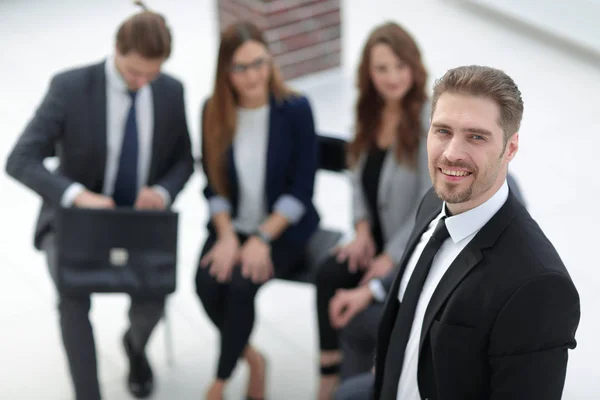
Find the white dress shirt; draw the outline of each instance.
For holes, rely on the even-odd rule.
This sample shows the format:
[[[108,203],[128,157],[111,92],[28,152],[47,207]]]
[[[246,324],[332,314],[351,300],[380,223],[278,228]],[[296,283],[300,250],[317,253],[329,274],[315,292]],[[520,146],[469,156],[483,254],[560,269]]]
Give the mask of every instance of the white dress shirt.
[[[102,193],[107,196],[112,197],[119,166],[119,162],[126,121],[131,105],[131,98],[126,84],[116,67],[114,56],[109,56],[105,63],[106,86],[107,148],[104,182]],[[136,97],[136,117],[138,136],[138,190],[146,185],[149,172],[152,153],[152,146],[154,127],[154,118],[153,95],[150,85],[146,85],[138,90]],[[79,183],[73,183],[65,192],[61,199],[61,206],[66,207],[71,206],[78,195],[86,189]],[[152,188],[159,193],[168,207],[171,200],[167,190],[159,186],[155,186]]]
[[[450,235],[439,249],[433,261],[418,302],[406,350],[398,386],[397,400],[421,400],[417,378],[418,374],[419,346],[421,334],[425,313],[434,292],[442,278],[454,260],[486,223],[491,219],[507,200],[509,191],[506,181],[501,187],[489,200],[477,207],[457,215],[447,217],[445,222]],[[400,284],[398,299],[401,302],[411,276],[423,250],[432,235],[439,220],[446,215],[446,204],[444,203],[441,212],[430,224],[427,230],[423,233],[408,262]]]
[[[267,151],[269,128],[269,113],[270,107],[268,104],[255,109],[237,108],[237,126],[234,138],[234,156],[239,185],[239,198],[237,214],[233,224],[238,232],[250,234],[255,231],[267,216],[265,190]]]

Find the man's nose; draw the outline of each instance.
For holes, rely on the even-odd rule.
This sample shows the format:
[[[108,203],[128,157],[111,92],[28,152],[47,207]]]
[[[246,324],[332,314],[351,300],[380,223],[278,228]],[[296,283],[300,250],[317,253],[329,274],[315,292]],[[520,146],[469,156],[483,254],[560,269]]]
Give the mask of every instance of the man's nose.
[[[465,158],[465,143],[461,139],[454,136],[448,143],[444,151],[445,158],[452,162],[459,161]]]

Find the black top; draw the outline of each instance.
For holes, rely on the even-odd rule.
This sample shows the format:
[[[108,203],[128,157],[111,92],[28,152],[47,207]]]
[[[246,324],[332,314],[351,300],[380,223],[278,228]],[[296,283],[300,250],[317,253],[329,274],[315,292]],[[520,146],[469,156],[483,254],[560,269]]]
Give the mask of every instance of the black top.
[[[376,246],[376,254],[380,254],[383,250],[384,242],[381,226],[380,217],[377,206],[378,202],[378,196],[380,180],[380,176],[384,160],[387,153],[387,149],[381,149],[377,146],[373,146],[368,153],[362,176],[362,183],[364,192],[366,196],[367,205],[370,209],[370,213],[372,217],[371,230]]]

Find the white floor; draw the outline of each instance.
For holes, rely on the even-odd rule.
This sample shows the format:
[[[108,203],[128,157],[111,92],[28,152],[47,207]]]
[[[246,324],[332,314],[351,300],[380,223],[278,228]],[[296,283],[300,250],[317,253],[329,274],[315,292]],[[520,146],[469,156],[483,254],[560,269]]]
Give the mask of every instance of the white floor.
[[[376,24],[391,18],[403,24],[418,38],[432,78],[441,76],[446,69],[460,64],[479,63],[502,68],[515,78],[524,94],[526,109],[521,134],[521,149],[512,169],[521,184],[533,215],[556,245],[574,279],[582,299],[582,319],[577,336],[579,347],[571,353],[564,399],[595,399],[600,389],[598,361],[600,357],[598,310],[600,279],[599,265],[593,253],[598,237],[593,226],[600,221],[594,210],[600,189],[594,158],[600,145],[600,96],[600,69],[556,49],[540,40],[522,36],[514,27],[501,26],[454,1],[347,0],[343,2],[344,64],[340,70],[295,82],[296,87],[309,93],[319,129],[347,137],[352,123],[354,69],[368,31]],[[42,255],[33,250],[31,240],[39,199],[4,175],[0,179],[0,206],[5,216],[0,238],[4,250],[0,254],[0,399],[28,399],[70,400],[70,385],[58,330],[55,298]],[[50,2],[41,0],[5,0],[0,3],[0,119],[4,136],[0,146],[1,163],[46,89],[49,77],[56,70],[101,59],[111,49],[116,25],[133,9],[127,1],[99,0]],[[206,206],[199,193],[204,179],[198,172],[175,204],[181,215],[180,243],[181,255],[179,289],[168,304],[176,363],[170,367],[165,359],[164,324],[158,328],[148,348],[159,380],[155,399],[199,399],[213,375],[218,339],[193,292],[192,279],[199,247],[205,236]],[[267,284],[258,296],[258,318],[253,339],[270,358],[270,399],[312,399],[316,381],[316,325],[312,287],[279,282]],[[165,13],[175,36],[174,55],[165,68],[185,81],[189,122],[194,142],[198,142],[198,107],[211,88],[217,47],[214,1],[154,0],[147,3]],[[125,364],[119,341],[126,324],[127,298],[115,295],[95,297],[92,315],[96,334],[105,399],[128,399],[123,384]],[[323,174],[318,176],[317,203],[325,226],[349,229],[348,184],[333,175]],[[242,397],[247,370],[240,366],[228,391],[232,399]]]

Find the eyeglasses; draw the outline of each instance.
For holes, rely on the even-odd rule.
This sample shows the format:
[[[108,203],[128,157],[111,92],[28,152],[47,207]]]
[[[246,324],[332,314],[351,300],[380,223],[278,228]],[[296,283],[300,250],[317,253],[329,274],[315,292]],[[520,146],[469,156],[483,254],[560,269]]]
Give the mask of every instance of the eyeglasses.
[[[231,70],[232,73],[240,74],[245,72],[250,69],[258,69],[265,65],[268,61],[269,60],[265,57],[261,57],[250,63],[244,64],[240,63],[236,63],[232,65]]]

